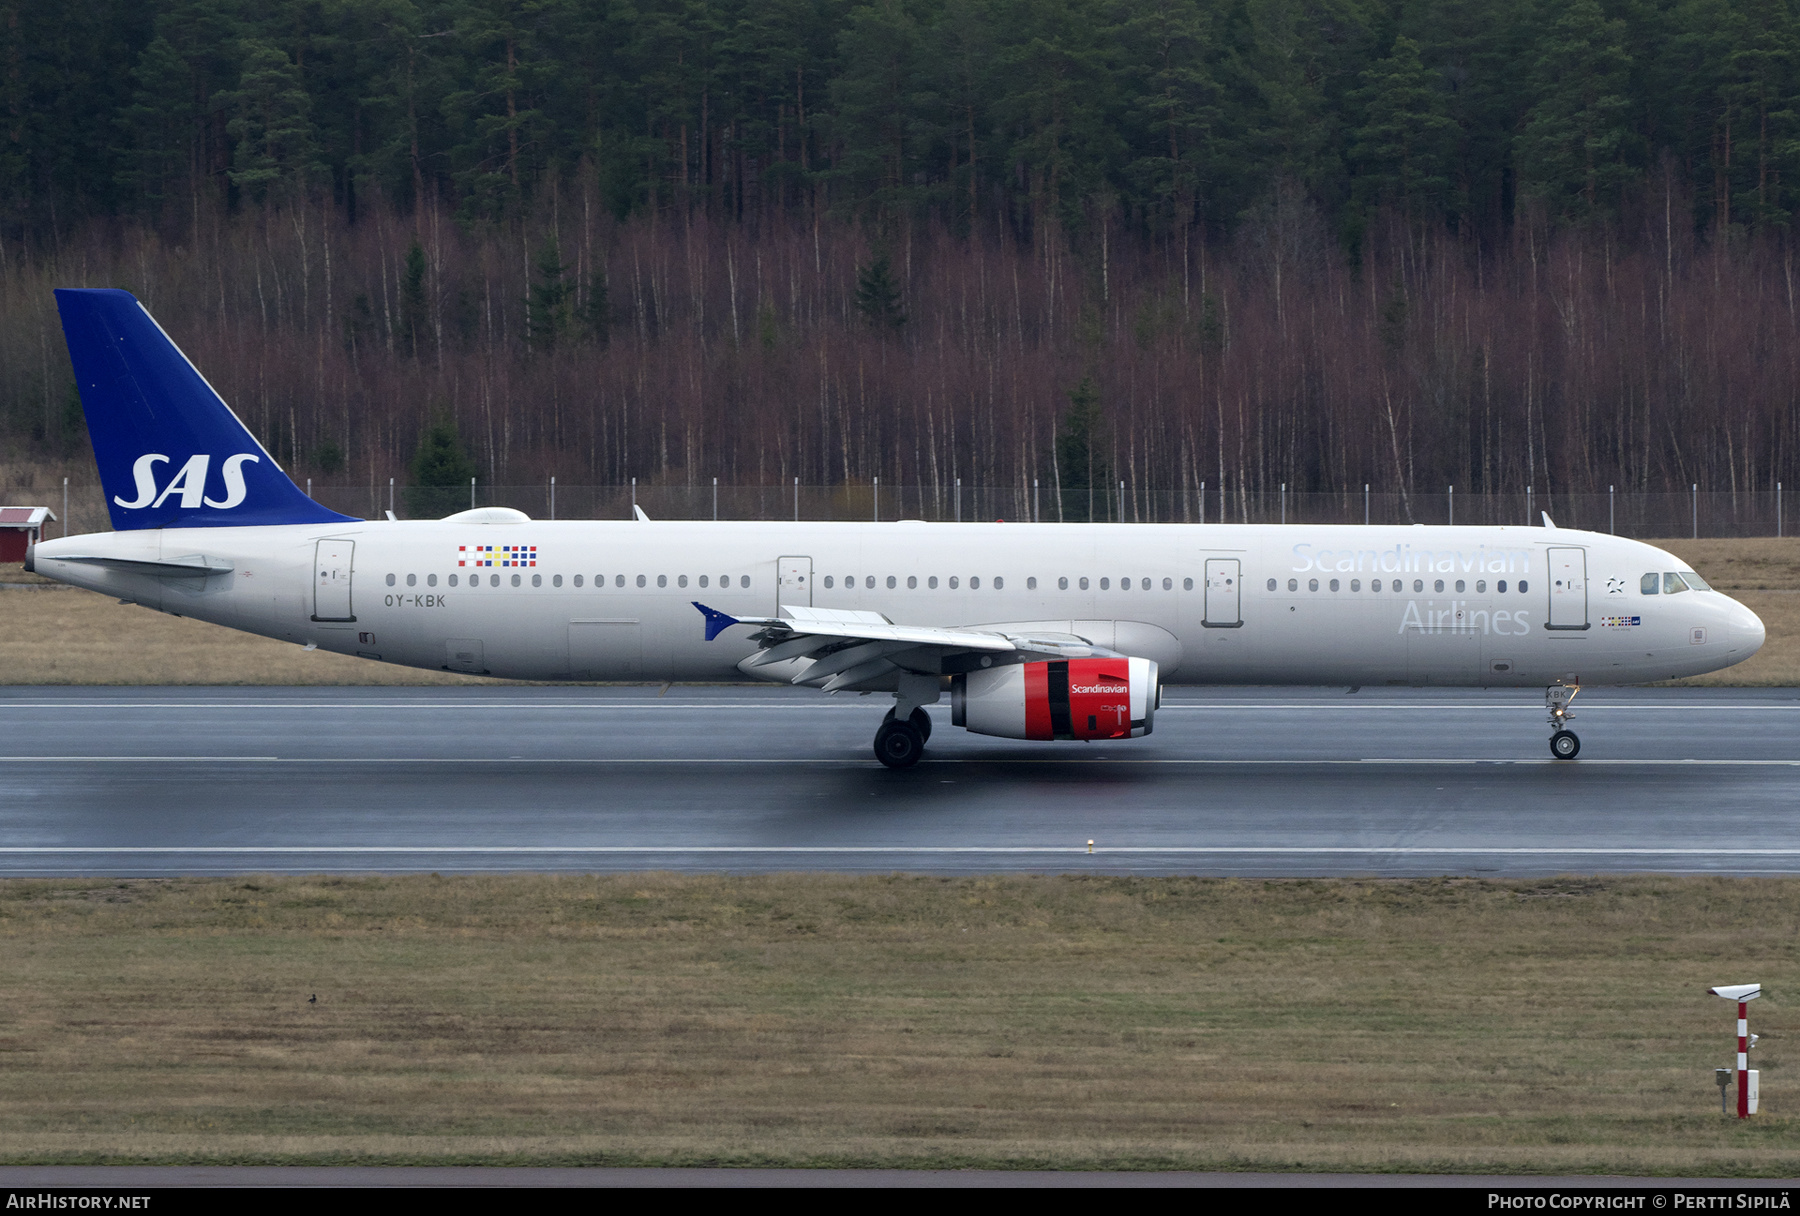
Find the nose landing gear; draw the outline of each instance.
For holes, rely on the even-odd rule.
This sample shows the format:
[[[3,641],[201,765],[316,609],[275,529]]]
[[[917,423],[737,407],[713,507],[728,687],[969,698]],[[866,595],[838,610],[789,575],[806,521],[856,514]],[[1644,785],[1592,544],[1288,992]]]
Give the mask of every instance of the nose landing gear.
[[[1572,760],[1579,754],[1580,744],[1578,736],[1566,727],[1566,722],[1573,717],[1568,708],[1580,689],[1579,682],[1572,677],[1568,683],[1559,682],[1546,688],[1546,707],[1548,711],[1548,723],[1553,729],[1549,742],[1550,749],[1554,758],[1561,760]]]

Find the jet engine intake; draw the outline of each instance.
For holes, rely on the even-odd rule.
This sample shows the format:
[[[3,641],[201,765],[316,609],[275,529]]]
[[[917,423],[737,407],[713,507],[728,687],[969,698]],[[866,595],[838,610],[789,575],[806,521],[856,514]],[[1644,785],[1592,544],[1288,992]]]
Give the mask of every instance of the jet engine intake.
[[[952,681],[952,723],[976,733],[1008,738],[1085,740],[1139,737],[1151,733],[1160,691],[1157,664],[1149,659],[1119,657],[1044,661],[993,667],[956,675]]]

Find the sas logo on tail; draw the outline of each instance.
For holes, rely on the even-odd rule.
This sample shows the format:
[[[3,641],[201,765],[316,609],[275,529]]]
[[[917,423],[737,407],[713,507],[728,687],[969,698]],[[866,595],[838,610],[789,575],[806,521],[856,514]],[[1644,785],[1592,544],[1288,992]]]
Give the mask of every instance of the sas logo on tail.
[[[260,462],[260,456],[248,453],[240,453],[224,458],[220,470],[225,496],[221,501],[205,496],[210,454],[193,455],[159,491],[155,465],[172,463],[169,456],[153,453],[141,456],[135,461],[132,470],[137,497],[131,502],[115,495],[112,502],[125,509],[161,508],[172,496],[179,496],[178,506],[184,510],[196,510],[203,506],[222,510],[238,507],[248,495],[242,465]]]

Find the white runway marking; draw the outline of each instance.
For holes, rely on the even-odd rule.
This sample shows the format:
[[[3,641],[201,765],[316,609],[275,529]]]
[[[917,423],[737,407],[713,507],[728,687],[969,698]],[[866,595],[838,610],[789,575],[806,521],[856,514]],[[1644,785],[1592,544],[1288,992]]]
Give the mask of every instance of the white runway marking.
[[[661,701],[534,701],[515,702],[363,701],[329,702],[242,701],[116,702],[80,701],[0,701],[0,713],[10,709],[49,710],[128,709],[188,710],[201,709],[315,710],[328,709],[335,712],[421,708],[433,711],[483,711],[500,709],[549,712],[629,710],[633,711],[696,712],[755,710],[762,712],[855,712],[887,701],[873,699],[864,704],[859,699],[800,703],[772,700],[689,703]],[[1206,702],[1202,704],[1166,702],[1156,712],[1307,712],[1332,711],[1381,712],[1406,711],[1505,712],[1543,711],[1541,702],[1526,695],[1534,690],[1520,690],[1520,700],[1501,704],[1459,704],[1451,702],[1375,702],[1347,699],[1325,703]],[[1800,712],[1800,702],[1737,702],[1719,705],[1668,705],[1610,704],[1590,699],[1579,703],[1580,712],[1616,712],[1695,713],[1764,710]]]
[[[1370,765],[1483,766],[1556,766],[1574,770],[1585,767],[1800,767],[1800,759],[1762,759],[1598,758],[1567,761],[1550,758],[1445,758],[1423,757],[1246,759],[1214,758],[1075,757],[1046,755],[1040,758],[1006,757],[943,758],[927,756],[919,765],[1063,765],[1100,764],[1118,766],[1320,767]],[[264,763],[306,765],[463,765],[489,767],[499,765],[587,765],[654,766],[679,765],[836,766],[869,767],[874,761],[861,757],[743,757],[739,758],[655,757],[288,757],[266,756],[0,756],[0,763],[127,763],[152,764],[209,763]]]
[[[1800,857],[1800,847],[1780,849],[1726,848],[1391,846],[1095,846],[1091,854],[1085,844],[1029,846],[807,846],[657,845],[477,846],[389,845],[343,846],[27,846],[0,848],[0,856],[11,855],[362,855],[654,855],[713,854],[874,855],[1080,855],[1123,854],[1151,856],[1262,855],[1394,856],[1398,855],[1489,856]]]

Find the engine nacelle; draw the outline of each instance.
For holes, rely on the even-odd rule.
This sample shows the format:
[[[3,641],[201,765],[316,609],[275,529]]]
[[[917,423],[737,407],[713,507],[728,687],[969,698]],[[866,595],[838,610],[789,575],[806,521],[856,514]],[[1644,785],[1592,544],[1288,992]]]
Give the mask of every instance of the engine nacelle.
[[[1009,738],[1074,740],[1132,738],[1150,734],[1160,693],[1157,664],[1149,659],[1120,657],[1041,661],[982,669],[955,676],[952,682],[952,723],[976,733]]]

